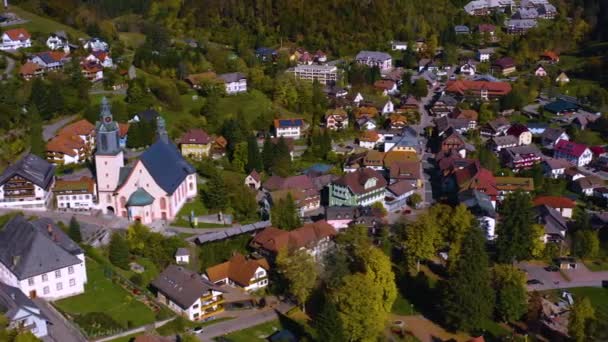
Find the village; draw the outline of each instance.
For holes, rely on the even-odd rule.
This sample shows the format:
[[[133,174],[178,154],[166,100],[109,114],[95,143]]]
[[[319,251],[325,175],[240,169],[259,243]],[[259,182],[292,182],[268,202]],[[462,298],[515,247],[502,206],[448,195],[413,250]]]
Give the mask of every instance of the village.
[[[0,182],[0,311],[8,318],[7,327],[28,333],[44,341],[114,341],[161,342],[185,340],[226,341],[268,340],[272,341],[331,340],[316,317],[332,302],[342,325],[354,327],[339,340],[369,340],[381,335],[391,341],[419,340],[496,341],[508,340],[601,340],[608,307],[608,249],[606,240],[608,195],[607,102],[575,64],[583,58],[550,43],[527,49],[523,58],[516,44],[554,23],[574,22],[547,0],[474,0],[459,9],[467,24],[452,25],[447,38],[429,35],[407,40],[388,40],[347,55],[305,44],[258,44],[247,52],[185,37],[163,37],[173,53],[148,42],[163,35],[151,34],[133,47],[98,30],[99,36],[74,34],[53,26],[41,31],[31,27],[37,19],[13,4],[0,11],[0,59],[7,60],[1,83],[15,85],[32,95],[15,110],[34,121],[22,136],[18,124],[6,130],[6,141],[30,141],[4,157]],[[427,300],[458,278],[458,268],[480,258],[479,274],[490,273],[497,300],[483,324],[468,323],[464,308],[449,319],[449,310]],[[381,271],[384,264],[391,280],[349,290],[393,293],[388,307],[369,314],[379,320],[370,331],[357,329],[369,323],[354,314],[344,278]],[[584,297],[595,308],[597,329],[581,339],[571,330]],[[517,313],[500,311],[501,277],[508,273],[522,297]],[[56,85],[79,84],[73,95],[61,95]],[[169,60],[182,60],[175,70],[162,67]],[[362,300],[353,307],[373,305]]]

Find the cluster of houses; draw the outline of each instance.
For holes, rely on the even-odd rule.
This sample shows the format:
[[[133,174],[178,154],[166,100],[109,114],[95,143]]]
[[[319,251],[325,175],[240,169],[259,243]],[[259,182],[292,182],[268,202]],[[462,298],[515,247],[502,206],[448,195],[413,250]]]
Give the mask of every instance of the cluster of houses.
[[[557,8],[547,0],[524,0],[520,1],[508,0],[473,0],[465,5],[464,9],[468,14],[478,16],[485,16],[497,12],[506,13],[504,12],[512,13],[511,17],[505,20],[505,28],[507,33],[514,34],[521,34],[532,28],[536,27],[539,19],[553,19],[557,14]],[[465,26],[459,29],[455,28],[457,33],[469,33],[468,28]]]
[[[19,68],[19,73],[24,79],[29,80],[35,77],[43,76],[49,72],[60,70],[72,59],[71,53],[80,46],[71,44],[65,32],[61,31],[51,34],[46,41],[46,46],[49,50],[29,55],[26,62]],[[104,68],[114,68],[114,64],[109,51],[109,45],[99,38],[92,38],[87,40],[82,40],[82,46],[88,53],[80,61],[81,71],[86,78],[92,81],[98,81],[103,79],[103,72]],[[13,51],[32,47],[32,38],[30,33],[24,28],[16,28],[4,31],[0,43],[0,50]]]

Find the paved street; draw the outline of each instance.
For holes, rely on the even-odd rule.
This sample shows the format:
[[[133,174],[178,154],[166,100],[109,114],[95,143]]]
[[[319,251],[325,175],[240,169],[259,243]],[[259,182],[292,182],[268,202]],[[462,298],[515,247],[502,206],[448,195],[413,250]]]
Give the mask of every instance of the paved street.
[[[241,330],[274,320],[279,318],[278,312],[284,313],[293,308],[292,304],[281,302],[276,309],[267,309],[238,311],[228,311],[222,314],[222,316],[236,318],[208,326],[204,329],[203,333],[199,334],[198,336],[201,341],[212,341],[213,338],[225,335],[229,333]]]
[[[44,339],[45,342],[82,342],[86,341],[77,330],[75,327],[69,325],[66,320],[59,316],[55,310],[51,308],[47,302],[39,298],[33,300],[38,306],[43,314],[48,318],[49,322],[48,328],[49,336]]]
[[[45,141],[47,141],[54,137],[59,129],[66,125],[76,118],[76,115],[71,115],[73,116],[68,116],[49,124],[43,126],[43,137]]]
[[[549,272],[544,269],[547,265],[542,264],[522,262],[517,265],[517,267],[527,272],[527,280],[535,279],[541,281],[543,284],[533,285],[528,285],[528,291],[557,289],[581,287],[602,287],[602,281],[608,281],[608,271],[594,272],[590,271],[583,263],[577,263],[577,268],[572,270],[562,270],[571,280],[569,281],[563,277],[560,272]]]
[[[6,63],[7,63],[6,67],[4,71],[4,75],[5,75],[7,79],[12,77],[12,73],[16,63],[15,64],[15,60],[7,56],[5,56]]]

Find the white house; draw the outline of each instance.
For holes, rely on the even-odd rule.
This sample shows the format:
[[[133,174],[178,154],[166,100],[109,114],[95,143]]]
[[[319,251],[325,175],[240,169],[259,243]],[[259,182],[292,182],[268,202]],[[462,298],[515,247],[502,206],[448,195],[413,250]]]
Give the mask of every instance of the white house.
[[[560,140],[555,144],[554,151],[554,158],[559,159],[564,159],[575,165],[580,167],[584,166],[588,164],[592,161],[593,154],[589,148],[585,145],[565,140]]]
[[[114,66],[113,64],[113,60],[112,59],[107,52],[99,50],[95,50],[97,51],[94,51],[85,58],[85,61],[89,63],[93,63],[98,64],[105,68],[110,68]]]
[[[0,50],[17,50],[23,48],[27,48],[31,47],[31,35],[26,29],[20,28],[13,29],[7,30],[2,33],[0,44]]]
[[[88,211],[96,207],[95,201],[97,192],[95,181],[91,178],[84,176],[77,180],[57,180],[53,189],[58,210],[73,211]]]
[[[84,285],[87,281],[85,258],[83,250],[49,219],[45,218],[34,221],[28,221],[23,216],[19,215],[11,219],[0,233],[0,282],[20,289],[23,293],[31,298],[40,297],[49,300],[55,300],[83,293]]]
[[[64,32],[55,32],[57,33],[52,33],[47,39],[46,44],[49,49],[54,50],[65,50],[63,51],[68,52],[70,51],[69,44],[67,37]]]
[[[179,264],[189,264],[190,260],[189,258],[190,254],[189,250],[186,248],[178,248],[175,255],[176,263]]]
[[[109,46],[106,42],[99,38],[94,37],[89,40],[85,42],[84,47],[85,49],[93,51],[109,51]]]
[[[571,164],[566,160],[562,159],[546,158],[541,165],[543,169],[545,176],[555,179],[564,177],[566,169],[570,168]]]
[[[187,318],[192,321],[197,321],[206,319],[223,311],[222,300],[223,302],[223,292],[220,288],[198,274],[194,272],[177,265],[169,265],[150,285],[156,291],[157,299],[178,314]]]
[[[401,180],[387,186],[385,192],[384,206],[388,212],[404,209],[407,205],[407,200],[414,192],[416,188],[411,182],[405,180]]]
[[[222,80],[225,84],[225,88],[226,94],[231,95],[240,93],[247,92],[247,79],[245,74],[236,72],[237,73],[233,73],[221,74],[217,77]]]
[[[476,68],[475,64],[470,61],[467,62],[460,66],[459,71],[459,73],[463,75],[474,76],[476,73]]]
[[[50,203],[52,193],[52,189],[55,179],[54,175],[55,167],[45,160],[32,154],[28,154],[20,160],[8,166],[0,176],[0,208],[18,208],[32,210],[45,210]]]
[[[275,137],[282,137],[298,139],[301,137],[302,130],[304,125],[303,119],[297,118],[293,119],[275,119],[274,121]]]
[[[536,77],[543,77],[547,76],[547,72],[544,67],[539,65],[535,71],[534,74]]]
[[[490,58],[493,52],[493,49],[479,49],[477,52],[477,58],[479,62],[486,62],[490,61]]]
[[[204,276],[216,285],[227,285],[240,288],[248,292],[253,292],[268,286],[268,274],[269,266],[266,258],[248,259],[242,255],[237,253],[226,262],[207,268]]]
[[[249,175],[245,178],[245,184],[249,189],[256,190],[260,189],[261,185],[261,177],[257,171],[256,170],[252,170]]]
[[[356,62],[362,64],[366,65],[370,67],[377,67],[381,70],[386,70],[392,68],[392,58],[390,54],[384,52],[372,51],[360,51],[355,58]]]
[[[407,50],[408,45],[407,42],[399,41],[392,41],[391,43],[391,47],[393,51],[403,51]]]
[[[25,329],[29,331],[38,338],[42,338],[48,335],[47,324],[47,319],[38,306],[30,299],[21,292],[18,288],[4,284],[0,282],[0,312],[4,312],[4,316],[8,319],[10,329]]]
[[[385,104],[382,109],[382,114],[384,115],[395,112],[394,111],[394,106],[393,102],[389,99]]]

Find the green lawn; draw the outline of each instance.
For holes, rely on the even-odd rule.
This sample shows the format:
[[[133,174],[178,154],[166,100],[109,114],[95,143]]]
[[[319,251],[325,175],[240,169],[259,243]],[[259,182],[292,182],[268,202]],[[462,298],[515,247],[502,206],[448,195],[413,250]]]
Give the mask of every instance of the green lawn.
[[[247,329],[241,330],[224,336],[229,340],[233,342],[239,342],[262,341],[267,341],[267,338],[276,332],[282,329],[280,322],[276,320],[268,322]]]
[[[64,312],[73,315],[83,314],[91,312],[102,312],[107,314],[122,325],[126,327],[127,321],[131,321],[133,327],[139,326],[151,323],[155,321],[155,316],[152,310],[142,303],[136,300],[125,290],[104,276],[104,272],[103,267],[93,260],[87,257],[87,273],[88,281],[85,287],[85,293],[77,296],[72,297],[55,302],[55,305]]]
[[[608,289],[603,288],[587,287],[583,287],[581,288],[574,288],[567,290],[573,293],[575,302],[579,297],[585,297],[589,298],[596,311],[596,318],[604,322],[608,322]]]
[[[401,293],[399,291],[396,299],[392,307],[391,312],[391,313],[404,316],[411,315],[416,312],[415,308],[413,306],[407,298],[403,297]]]
[[[133,334],[122,337],[117,338],[109,341],[110,342],[130,342],[136,338],[134,337],[140,336],[138,335],[143,335],[143,333],[136,333],[134,334]]]
[[[604,259],[583,260],[584,263],[587,268],[594,272],[603,271],[608,271],[608,258],[602,258]]]
[[[119,39],[124,43],[126,48],[134,50],[143,44],[145,40],[145,35],[141,33],[135,32],[120,32],[119,35]]]
[[[48,18],[39,16],[33,13],[27,11],[17,6],[11,5],[8,11],[16,14],[20,17],[30,21],[27,23],[22,25],[10,26],[10,28],[19,27],[23,27],[27,29],[32,33],[37,33],[48,34],[57,31],[64,31],[69,34],[78,38],[87,37],[85,33],[77,30],[69,26],[60,23]],[[34,36],[33,38],[39,38]],[[44,37],[45,40],[48,37]]]

